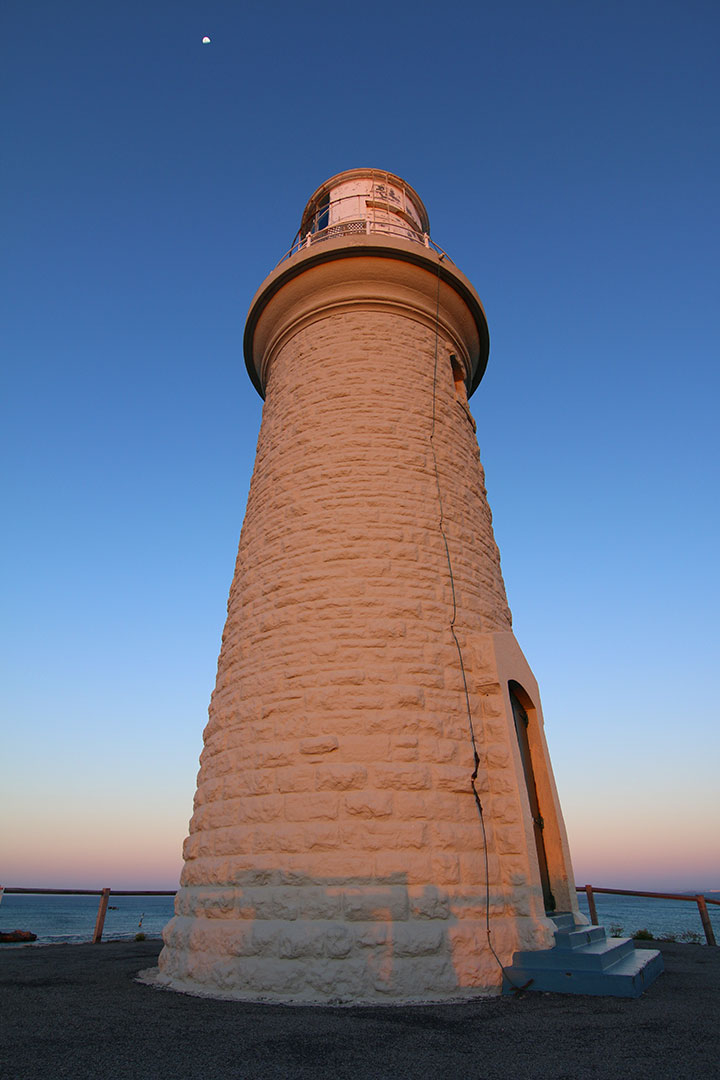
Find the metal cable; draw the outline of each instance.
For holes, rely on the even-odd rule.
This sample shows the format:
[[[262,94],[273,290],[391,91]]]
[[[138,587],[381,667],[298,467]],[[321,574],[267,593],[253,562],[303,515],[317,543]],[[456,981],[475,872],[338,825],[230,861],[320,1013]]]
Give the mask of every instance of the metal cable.
[[[444,525],[444,510],[437,457],[434,443],[436,424],[437,381],[439,350],[440,264],[445,256],[440,255],[437,266],[437,280],[434,359],[432,409],[432,419],[430,440],[439,508],[439,527],[445,550],[452,596],[452,616],[449,627],[457,650],[462,677],[469,731],[473,753],[474,767],[471,776],[471,786],[480,821],[482,831],[485,874],[485,917],[488,946],[504,977],[516,993],[525,990],[526,986],[517,986],[509,976],[492,943],[490,921],[489,859],[486,827],[483,810],[476,784],[480,763],[473,721],[466,673],[461,646],[455,630],[457,607],[454,577],[449,547]]]

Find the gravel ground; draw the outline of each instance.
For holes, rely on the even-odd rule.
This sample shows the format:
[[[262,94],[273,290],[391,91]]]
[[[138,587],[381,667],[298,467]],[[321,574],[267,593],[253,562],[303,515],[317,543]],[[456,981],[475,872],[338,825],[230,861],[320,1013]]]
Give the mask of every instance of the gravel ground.
[[[155,965],[160,941],[2,948],[0,952],[0,1077],[12,1080],[243,1080],[314,1078],[373,1080],[384,1078],[470,1078],[476,1080],[598,1080],[643,1078],[677,1080],[720,1077],[720,947],[659,943],[667,970],[640,999],[599,998],[527,992],[519,998],[504,997],[451,1006],[345,1008],[265,1006],[202,999],[151,988],[134,981],[138,970]]]

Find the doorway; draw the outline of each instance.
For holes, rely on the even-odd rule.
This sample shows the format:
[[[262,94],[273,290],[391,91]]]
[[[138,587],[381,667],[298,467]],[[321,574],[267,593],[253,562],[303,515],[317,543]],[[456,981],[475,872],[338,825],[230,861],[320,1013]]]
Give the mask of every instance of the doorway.
[[[551,889],[546,850],[544,840],[544,822],[540,809],[529,737],[529,729],[530,721],[527,713],[519,698],[513,683],[509,683],[509,691],[515,727],[519,745],[531,814],[545,909],[548,913],[556,911],[556,902]],[[517,690],[522,689],[517,685]]]

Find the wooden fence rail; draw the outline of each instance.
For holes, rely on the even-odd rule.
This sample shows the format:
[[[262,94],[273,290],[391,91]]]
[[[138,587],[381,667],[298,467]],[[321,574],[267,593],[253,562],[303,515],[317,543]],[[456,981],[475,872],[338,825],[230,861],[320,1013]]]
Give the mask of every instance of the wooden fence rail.
[[[708,946],[716,946],[716,941],[706,904],[720,905],[720,901],[699,895],[689,895],[607,888],[588,885],[576,887],[578,892],[586,893],[592,925],[599,925],[598,917],[594,898],[594,893],[672,900],[696,902]],[[3,892],[10,894],[94,895],[100,897],[92,943],[101,942],[108,905],[110,896],[174,896],[177,890],[113,890],[106,888],[99,890],[6,887],[0,890],[0,898]]]
[[[110,894],[117,896],[175,896],[178,890],[112,890],[108,888],[100,889],[62,889],[6,887],[0,890],[0,898],[2,893],[15,894],[75,895],[99,895],[100,899],[98,909],[92,943],[101,943]]]
[[[707,903],[720,905],[720,900],[709,899],[702,895],[688,895],[618,889],[612,889],[586,885],[581,887],[577,887],[577,891],[586,893],[591,920],[593,925],[599,925],[598,917],[594,897],[595,893],[685,901],[696,902],[708,946],[717,946],[707,907]]]

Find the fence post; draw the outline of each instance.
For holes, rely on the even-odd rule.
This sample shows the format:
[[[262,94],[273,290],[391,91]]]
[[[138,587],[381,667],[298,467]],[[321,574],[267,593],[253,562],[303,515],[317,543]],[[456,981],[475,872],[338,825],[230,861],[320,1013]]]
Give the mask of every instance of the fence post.
[[[591,921],[592,925],[599,925],[599,923],[592,886],[587,883],[584,888],[586,893]]]
[[[103,888],[101,892],[96,922],[92,943],[99,943],[101,942],[107,908],[111,889],[109,888]]]
[[[713,929],[710,920],[705,899],[701,894],[696,897],[697,905],[708,945],[716,946],[716,942]]]

